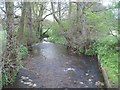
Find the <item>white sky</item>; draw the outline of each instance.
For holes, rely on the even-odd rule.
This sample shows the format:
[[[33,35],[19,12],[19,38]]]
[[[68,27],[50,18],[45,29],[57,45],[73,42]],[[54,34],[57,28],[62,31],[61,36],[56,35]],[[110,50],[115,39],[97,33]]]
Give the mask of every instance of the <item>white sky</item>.
[[[109,6],[107,5],[111,4],[110,0],[104,0],[102,4],[105,6]]]

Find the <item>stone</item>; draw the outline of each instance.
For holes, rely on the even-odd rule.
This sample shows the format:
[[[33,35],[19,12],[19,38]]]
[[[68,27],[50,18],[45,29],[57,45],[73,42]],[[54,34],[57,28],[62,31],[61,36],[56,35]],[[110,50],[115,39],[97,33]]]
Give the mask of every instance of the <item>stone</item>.
[[[30,80],[29,78],[28,81],[32,82],[31,78]]]
[[[38,85],[34,84],[33,83],[33,87],[36,87]]]
[[[90,82],[93,80],[91,79],[87,80]]]
[[[24,84],[28,85],[32,83],[30,82],[24,82]]]
[[[90,74],[86,73],[85,75],[88,76]]]
[[[24,81],[22,80],[19,82],[24,83]]]
[[[79,82],[81,84],[85,84],[83,82]]]

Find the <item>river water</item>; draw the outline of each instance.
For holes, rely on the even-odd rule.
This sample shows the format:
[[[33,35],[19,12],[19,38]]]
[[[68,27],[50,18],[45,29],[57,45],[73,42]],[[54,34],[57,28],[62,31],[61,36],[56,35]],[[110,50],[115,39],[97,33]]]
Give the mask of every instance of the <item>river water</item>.
[[[16,80],[14,84],[11,86],[9,87],[16,88],[93,88],[104,87],[104,85],[103,78],[98,66],[97,62],[97,58],[93,57],[86,56],[82,55],[78,55],[73,53],[69,50],[68,50],[66,46],[58,44],[56,44],[48,42],[43,42],[45,43],[41,43],[34,45],[34,51],[32,52],[32,56],[28,57],[28,59],[23,63],[25,63],[24,68],[20,69]],[[27,82],[29,83],[24,83]]]

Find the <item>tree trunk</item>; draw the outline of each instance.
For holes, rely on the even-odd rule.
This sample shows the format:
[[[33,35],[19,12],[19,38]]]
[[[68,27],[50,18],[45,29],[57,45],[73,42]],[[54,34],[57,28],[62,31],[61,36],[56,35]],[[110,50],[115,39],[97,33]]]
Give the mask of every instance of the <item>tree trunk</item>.
[[[38,38],[37,42],[41,41],[42,39],[42,20],[41,22],[43,14],[44,7],[43,9],[44,5],[43,6],[44,2],[41,2],[41,6],[40,7],[38,19],[37,28],[37,34],[36,32],[37,36],[37,40]]]
[[[60,21],[61,19],[61,2],[58,2],[58,15]]]
[[[61,22],[62,21],[58,19],[55,14],[54,6],[52,0],[51,1],[51,6],[53,17],[58,24],[60,29],[59,34],[63,35],[64,37],[66,35],[65,32],[61,32],[63,31],[61,30],[66,31],[65,28]]]
[[[81,9],[81,18],[82,30],[83,42],[84,52],[87,47],[88,49],[89,44],[88,35],[87,27],[86,18],[85,12],[86,2],[82,2],[80,5]]]
[[[26,2],[23,2],[22,13],[20,20],[19,28],[17,34],[17,39],[19,43],[22,43],[23,38],[24,26],[25,19],[26,11],[26,4],[27,6]]]
[[[85,40],[86,40],[87,34],[86,21],[85,13],[84,12],[85,4],[83,3],[81,3],[81,18],[82,30],[82,34]]]
[[[33,40],[33,36],[32,33],[33,35],[32,26],[32,14],[31,3],[29,2],[27,2],[28,6],[27,4],[27,19],[28,33],[28,37],[27,42],[28,50],[31,51],[32,49]]]
[[[5,77],[3,77],[1,78],[4,79],[4,83],[8,83],[9,80],[9,82],[13,81],[10,79],[15,76],[14,75],[16,71],[19,64],[18,63],[17,58],[18,60],[17,55],[18,55],[17,53],[17,49],[16,40],[14,28],[14,5],[13,1],[9,2],[6,1],[5,3],[6,7],[6,14],[7,18],[6,21],[7,29],[6,27],[7,36],[7,40],[5,49],[3,53],[2,59],[4,63],[4,67],[2,69],[2,73]],[[6,73],[6,72],[8,73],[7,76],[7,78],[5,78],[6,77]]]
[[[16,49],[16,40],[14,28],[14,10],[13,12],[14,8],[14,3],[12,2],[5,2],[6,6],[6,14],[7,18],[6,21],[7,29],[6,27],[7,33],[7,42],[6,46],[7,44],[6,49],[6,57],[8,57],[8,58],[13,60],[17,57],[16,54],[17,54],[15,50],[13,49]]]
[[[77,18],[76,22],[77,26],[77,32],[80,32],[81,34],[80,26],[81,22],[80,24],[80,18],[81,12],[80,3],[82,3],[78,1],[77,4]]]

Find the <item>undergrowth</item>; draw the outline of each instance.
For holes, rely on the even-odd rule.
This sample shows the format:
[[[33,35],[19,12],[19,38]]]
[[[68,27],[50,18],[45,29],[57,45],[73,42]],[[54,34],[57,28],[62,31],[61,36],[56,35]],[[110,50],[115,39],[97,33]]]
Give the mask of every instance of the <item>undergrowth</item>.
[[[24,60],[28,53],[28,51],[27,47],[26,47],[22,45],[18,48],[17,62],[16,60],[16,62],[12,62],[8,63],[10,62],[5,62],[4,65],[4,69],[2,71],[2,86],[6,86],[13,83],[15,81],[18,71],[21,67],[22,65],[21,64],[21,60]]]

